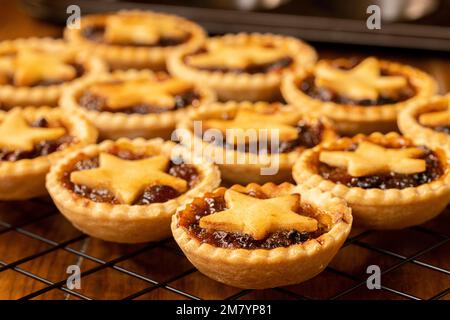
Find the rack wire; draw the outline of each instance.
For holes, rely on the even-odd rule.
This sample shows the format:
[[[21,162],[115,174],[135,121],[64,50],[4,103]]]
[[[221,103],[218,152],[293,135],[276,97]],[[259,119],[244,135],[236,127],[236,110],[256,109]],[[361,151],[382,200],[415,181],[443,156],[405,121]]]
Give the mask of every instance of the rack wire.
[[[425,225],[394,232],[359,231],[352,233],[332,263],[318,276],[302,284],[287,287],[264,290],[242,290],[217,283],[201,274],[189,263],[172,239],[140,245],[119,245],[101,241],[80,233],[67,222],[48,199],[36,199],[31,201],[11,203],[0,203],[0,298],[39,299],[80,299],[84,300],[107,299],[186,299],[190,300],[213,299],[233,300],[238,299],[386,299],[429,300],[450,299],[450,209]],[[368,274],[364,271],[370,263],[381,267],[381,290],[368,290],[366,284]],[[81,289],[69,289],[66,284],[68,275],[65,269],[70,264],[78,265],[81,270]]]

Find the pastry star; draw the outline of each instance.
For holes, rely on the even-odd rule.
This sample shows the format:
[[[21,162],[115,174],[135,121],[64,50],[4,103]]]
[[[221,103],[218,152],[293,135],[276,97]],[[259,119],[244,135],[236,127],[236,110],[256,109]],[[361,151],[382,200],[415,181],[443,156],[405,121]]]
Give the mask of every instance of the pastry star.
[[[363,140],[358,146],[356,150],[351,152],[343,151],[322,151],[318,160],[331,166],[346,168],[349,175],[357,177],[383,173],[388,173],[392,172],[402,174],[410,174],[422,172],[426,170],[426,162],[422,159],[413,159],[423,154],[422,150],[417,148],[389,149]]]
[[[325,62],[319,63],[316,68],[315,81],[317,86],[329,88],[343,96],[356,100],[365,100],[363,99],[376,100],[381,93],[390,96],[395,95],[396,91],[407,86],[407,80],[401,76],[381,76],[379,62],[376,58],[371,57],[366,59],[350,70],[343,70],[336,68]]]
[[[58,80],[65,81],[70,80],[76,77],[76,72],[75,68],[66,62],[67,57],[56,53],[51,53],[41,52],[37,50],[28,48],[17,51],[19,52],[14,56],[8,56],[0,57],[0,73],[7,74],[13,77],[14,84],[20,86],[31,86],[42,80]]]
[[[419,116],[419,121],[422,125],[427,126],[434,127],[446,125],[450,125],[450,109],[447,109],[443,111],[432,112],[423,114]]]
[[[106,98],[108,107],[114,110],[119,110],[133,105],[142,104],[163,107],[167,109],[172,109],[175,105],[175,100],[174,95],[188,90],[192,88],[192,85],[182,80],[170,78],[169,80],[160,81],[141,79],[134,80],[118,83],[107,83],[94,85],[90,90],[93,94],[99,95]]]
[[[296,128],[286,123],[286,119],[279,115],[275,114],[263,114],[247,110],[239,110],[235,117],[231,120],[225,120],[213,119],[205,121],[205,127],[219,129],[222,133],[227,134],[227,138],[235,144],[240,141],[244,141],[247,143],[258,141],[258,133],[255,135],[246,134],[246,130],[268,130],[268,140],[271,137],[270,130],[278,130],[280,141],[287,141],[296,139],[298,136],[298,132]]]
[[[200,220],[200,227],[202,228],[232,232],[238,232],[250,235],[257,240],[261,240],[271,233],[278,231],[289,230],[296,230],[300,232],[311,232],[317,230],[317,220],[295,213],[292,209],[298,205],[300,198],[299,194],[295,194],[266,199],[260,199],[249,196],[230,189],[225,192],[224,196],[228,208],[226,210],[202,217]]]
[[[216,44],[214,45],[210,45],[207,52],[193,55],[187,57],[187,63],[195,67],[203,68],[214,67],[226,67],[232,69],[244,69],[250,65],[260,65],[272,62],[282,58],[286,56],[286,53],[281,50],[274,48],[255,45],[236,45]]]
[[[133,14],[122,14],[108,17],[106,23],[105,39],[112,43],[126,43],[145,44],[150,45],[158,43],[161,37],[176,38],[183,38],[187,34],[172,19],[157,17],[149,17],[145,15]]]
[[[86,186],[90,188],[104,188],[112,192],[123,204],[132,204],[136,198],[140,195],[147,186],[158,185],[164,185],[169,186],[175,189],[179,192],[184,192],[187,188],[187,183],[184,179],[177,178],[164,172],[167,168],[169,161],[169,157],[161,155],[139,160],[125,160],[108,153],[100,153],[99,160],[99,167],[94,169],[85,170],[72,172],[70,178],[71,182],[77,184]]]
[[[67,131],[63,128],[35,128],[30,126],[22,115],[20,110],[13,110],[8,113],[0,124],[0,148],[4,148],[10,150],[14,150],[31,151],[37,143],[42,141],[55,140],[63,136]]]

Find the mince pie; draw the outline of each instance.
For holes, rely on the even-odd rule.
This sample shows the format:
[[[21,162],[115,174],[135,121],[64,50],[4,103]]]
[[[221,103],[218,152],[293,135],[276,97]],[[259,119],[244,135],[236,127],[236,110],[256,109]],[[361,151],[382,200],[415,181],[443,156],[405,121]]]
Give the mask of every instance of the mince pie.
[[[43,107],[28,107],[24,108],[14,108],[7,112],[0,112],[0,200],[23,200],[47,194],[45,187],[45,176],[48,172],[51,165],[61,158],[65,154],[82,146],[95,142],[97,138],[97,131],[88,121],[81,117],[69,114],[57,108]]]
[[[149,140],[139,139],[132,140],[120,139],[114,142],[110,140],[70,153],[53,167],[47,177],[47,189],[60,211],[80,230],[90,235],[104,240],[125,243],[134,243],[160,240],[170,235],[170,218],[177,208],[201,193],[213,190],[220,184],[220,174],[218,169],[213,165],[192,157],[183,148],[175,148],[175,144],[158,139]]]
[[[311,189],[286,183],[279,185],[268,183],[261,186],[253,183],[246,186],[235,185],[228,189],[221,187],[212,192],[208,192],[195,199],[175,214],[172,219],[172,230],[174,238],[192,264],[209,277],[226,284],[242,288],[260,289],[299,283],[314,277],[324,269],[345,241],[351,228],[352,220],[351,211],[344,201],[318,189]]]
[[[92,75],[107,71],[106,65],[97,58],[77,53],[74,49],[66,45],[63,41],[46,38],[32,38],[28,39],[8,40],[0,42],[0,106],[7,109],[15,106],[44,105],[56,106],[62,91],[69,85],[75,83]]]
[[[347,201],[351,207],[356,224],[365,227],[376,229],[398,229],[420,224],[436,216],[446,207],[450,200],[450,176],[447,155],[443,150],[414,144],[411,140],[396,133],[389,133],[385,135],[377,132],[367,136],[361,134],[351,138],[343,138],[331,143],[324,144],[304,153],[295,164],[293,170],[293,175],[296,182],[311,187],[317,187],[324,191],[329,191]]]
[[[215,90],[220,100],[253,101],[272,101],[280,99],[279,89],[282,76],[288,71],[295,71],[312,64],[316,61],[316,54],[313,48],[301,41],[294,38],[269,34],[249,34],[241,33],[209,38],[200,49],[179,51],[170,56],[168,60],[168,68],[170,72],[182,78],[196,82],[202,85],[206,85]]]
[[[396,122],[397,114],[407,104],[432,95],[437,92],[437,84],[431,76],[413,67],[370,57],[360,61],[352,59],[320,60],[315,67],[297,74],[290,74],[283,79],[282,89],[283,97],[290,103],[311,114],[326,116],[335,122],[338,132],[349,136],[358,133],[370,133],[375,131],[388,132],[397,129]]]
[[[443,96],[436,96],[422,100],[405,108],[400,114],[398,120],[398,124],[401,131],[407,136],[417,143],[427,145],[433,147],[439,147],[450,153],[450,94]]]
[[[82,50],[99,56],[107,62],[112,69],[147,68],[154,70],[165,70],[167,56],[176,49],[198,48],[205,39],[205,33],[201,27],[193,22],[177,16],[148,11],[130,10],[116,13],[88,15],[81,18],[81,29],[65,29],[65,39],[78,46]]]
[[[229,182],[245,184],[252,182],[262,183],[267,182],[280,182],[292,180],[291,170],[294,162],[305,149],[311,148],[323,142],[332,140],[337,137],[334,131],[326,119],[302,116],[295,107],[278,103],[227,102],[229,103],[215,103],[195,110],[190,117],[181,121],[177,128],[177,134],[182,143],[195,153],[199,153],[217,163],[222,172],[222,177]]]
[[[189,110],[215,100],[215,94],[207,88],[197,86],[184,80],[172,77],[162,72],[155,74],[147,70],[138,71],[134,70],[123,71],[119,70],[111,74],[105,74],[82,82],[65,91],[60,103],[62,107],[74,112],[80,113],[87,117],[99,130],[102,139],[116,139],[122,137],[134,138],[139,137],[149,138],[158,137],[169,138],[177,121],[187,116]]]

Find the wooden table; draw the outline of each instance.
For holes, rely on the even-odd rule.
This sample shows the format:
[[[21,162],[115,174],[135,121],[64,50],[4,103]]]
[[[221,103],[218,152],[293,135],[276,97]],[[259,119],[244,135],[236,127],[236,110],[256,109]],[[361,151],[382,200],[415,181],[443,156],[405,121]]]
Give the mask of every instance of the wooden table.
[[[105,242],[85,236],[70,225],[56,210],[49,199],[38,199],[25,202],[0,202],[0,299],[14,299],[23,297],[41,299],[77,299],[81,298],[104,299],[134,298],[141,299],[187,299],[191,298],[214,299],[234,298],[247,299],[325,299],[329,298],[346,299],[428,299],[434,297],[450,300],[450,258],[450,212],[445,212],[439,217],[423,226],[394,232],[366,232],[355,230],[347,244],[338,254],[328,269],[313,279],[299,285],[261,291],[244,291],[217,283],[196,271],[171,240],[155,244],[131,245],[121,245]],[[450,58],[436,53],[412,51],[376,50],[344,47],[318,46],[321,57],[334,57],[342,55],[375,55],[408,63],[428,71],[438,80],[442,93],[450,90]],[[0,40],[34,36],[61,36],[61,28],[31,19],[20,10],[17,1],[3,2],[0,14]],[[71,293],[57,288],[67,277],[66,268],[70,265],[78,265],[85,274],[82,279],[82,288]],[[382,278],[383,290],[368,290],[365,285],[367,265],[378,264],[385,273]]]

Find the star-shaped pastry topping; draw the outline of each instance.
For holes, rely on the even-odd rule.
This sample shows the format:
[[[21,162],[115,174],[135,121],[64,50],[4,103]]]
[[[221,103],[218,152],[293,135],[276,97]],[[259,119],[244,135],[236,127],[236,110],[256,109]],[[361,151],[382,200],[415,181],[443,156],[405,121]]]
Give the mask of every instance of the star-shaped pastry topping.
[[[119,110],[133,105],[144,104],[170,109],[175,108],[175,95],[183,92],[192,89],[192,85],[182,80],[173,78],[169,78],[169,79],[162,81],[143,79],[132,80],[118,83],[103,83],[94,85],[89,89],[93,94],[102,96],[106,99],[108,107],[113,110]]]
[[[342,96],[357,100],[376,100],[380,94],[388,96],[393,96],[401,89],[407,86],[407,79],[401,76],[381,76],[379,61],[375,58],[371,57],[366,59],[350,70],[344,70],[334,67],[327,62],[319,62],[316,67],[315,78],[316,86],[329,88]]]
[[[232,69],[244,69],[251,65],[262,65],[268,63],[270,63],[285,57],[287,54],[283,51],[277,48],[271,47],[265,47],[261,45],[249,44],[245,45],[241,44],[229,45],[231,44],[213,43],[208,46],[207,52],[191,55],[187,57],[186,61],[189,65],[200,68],[205,68],[224,67]]]
[[[268,130],[268,134],[267,139],[270,140],[272,130],[277,130],[278,134],[278,139],[281,141],[287,141],[296,139],[298,136],[298,131],[293,125],[288,124],[289,120],[279,114],[263,114],[249,110],[241,109],[232,120],[212,119],[204,121],[204,125],[206,129],[211,128],[219,129],[223,134],[227,134],[227,139],[235,144],[240,141],[247,143],[258,141],[259,130]],[[256,135],[248,134],[247,130],[257,130]]]
[[[106,189],[113,193],[123,204],[132,204],[135,200],[143,191],[146,187],[156,185],[164,185],[169,186],[181,193],[187,190],[187,182],[184,180],[165,173],[169,163],[169,158],[163,155],[155,156],[140,160],[125,160],[105,152],[99,154],[99,168],[71,172],[70,179],[72,183],[86,186],[93,189]]]
[[[205,216],[200,219],[200,227],[202,228],[230,232],[237,232],[247,234],[257,240],[261,240],[265,238],[271,233],[286,230],[295,230],[301,232],[311,232],[317,230],[317,220],[296,213],[292,210],[297,207],[300,199],[300,195],[295,194],[266,199],[260,199],[246,195],[230,189],[226,191],[224,196],[228,209],[209,215]]]
[[[8,113],[0,124],[0,148],[4,148],[8,150],[12,150],[31,151],[38,142],[47,141],[55,140],[63,136],[67,131],[63,128],[39,128],[31,127],[23,116],[20,110],[13,110]]]
[[[66,81],[74,79],[76,76],[76,71],[74,67],[67,63],[68,55],[44,52],[34,49],[28,48],[19,50],[16,55],[11,55],[0,57],[0,73],[11,76],[15,85],[20,86],[30,86],[44,80],[53,80]]]
[[[434,127],[441,126],[450,125],[450,109],[446,109],[446,110],[427,113],[421,114],[419,117],[419,121],[422,125],[427,126]]]
[[[335,167],[347,168],[348,174],[354,177],[358,177],[391,172],[402,174],[410,174],[422,172],[426,170],[426,162],[422,159],[415,159],[423,154],[422,150],[418,148],[389,149],[367,141],[359,142],[356,151],[322,151],[318,159],[322,162]]]
[[[150,17],[146,15],[128,13],[126,14],[113,15],[107,18],[105,34],[105,40],[111,43],[130,43],[148,45],[153,45],[158,43],[161,38],[184,38],[186,33],[181,26],[177,25],[178,21],[164,17]]]

